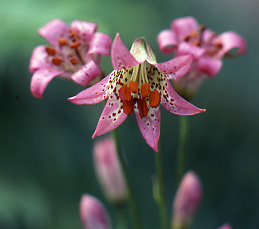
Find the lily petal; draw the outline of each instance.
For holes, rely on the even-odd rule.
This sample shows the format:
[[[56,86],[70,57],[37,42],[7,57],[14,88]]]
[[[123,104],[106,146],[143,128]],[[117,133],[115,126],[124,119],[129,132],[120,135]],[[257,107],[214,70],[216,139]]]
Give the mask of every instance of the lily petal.
[[[61,72],[51,68],[46,68],[48,69],[41,69],[35,72],[32,77],[31,82],[31,91],[34,97],[38,98],[42,98],[42,95],[45,89],[51,80],[55,77],[62,74],[66,74],[63,72]]]
[[[204,49],[188,43],[186,42],[181,42],[179,46],[178,47],[177,52],[177,56],[185,55],[191,53],[193,54],[195,60],[196,60],[203,56],[205,52],[205,50]]]
[[[108,87],[108,82],[110,79],[110,75],[108,75],[102,80],[96,84],[91,87],[86,89],[79,93],[75,96],[68,98],[69,101],[73,103],[78,105],[87,104],[96,104],[101,102],[107,98],[109,94],[106,92]]]
[[[71,79],[75,82],[83,86],[86,86],[93,80],[98,76],[101,75],[101,72],[97,64],[92,60],[83,66],[76,72],[71,76]]]
[[[237,54],[241,54],[245,53],[246,49],[246,42],[244,38],[233,32],[225,32],[218,36],[214,41],[215,44],[220,44],[223,46],[221,50],[219,52],[217,56],[220,58],[222,57],[233,48],[238,48]]]
[[[222,66],[222,60],[220,59],[216,59],[204,56],[205,57],[200,58],[197,62],[197,69],[202,72],[209,76],[209,77],[213,77],[218,74]]]
[[[135,114],[138,125],[143,136],[149,146],[157,152],[158,150],[158,143],[160,135],[160,106],[156,107],[158,108],[150,108],[147,116],[141,118],[137,109],[135,109]]]
[[[187,73],[190,69],[192,65],[193,61],[193,55],[191,54],[187,54],[189,55],[185,55],[177,57],[174,58],[169,61],[162,63],[155,64],[155,65],[161,72],[166,74],[170,76],[168,79],[176,79],[181,77]]]
[[[183,17],[178,19],[177,19],[172,22],[171,24],[171,28],[175,33],[177,38],[179,39],[178,42],[185,41],[183,40],[193,32],[197,32],[199,30],[199,26],[196,20],[192,17]]]
[[[48,55],[46,51],[46,46],[39,46],[34,49],[30,60],[29,70],[32,74],[33,73],[39,69],[45,68],[49,68],[53,66],[52,65],[48,63],[47,59],[48,57]]]
[[[77,32],[78,32],[80,38],[84,40],[85,40],[86,43],[89,43],[91,40],[94,34],[97,29],[97,24],[90,22],[76,20],[74,21],[73,21],[70,27],[71,29],[76,31]]]
[[[140,64],[131,54],[127,47],[124,44],[121,40],[119,34],[117,34],[112,45],[111,58],[112,56],[112,63],[114,70],[127,69],[139,64]]]
[[[107,55],[108,57],[111,53],[110,48],[111,50],[112,40],[108,35],[107,35],[103,33],[95,33],[90,43],[89,49],[86,58],[88,62],[89,58],[91,58],[91,55],[96,54]]]
[[[103,111],[98,122],[96,129],[92,137],[92,138],[96,138],[94,137],[105,134],[111,131],[121,125],[125,120],[128,116],[128,115],[124,113],[122,108],[121,105],[122,103],[118,101],[121,98],[117,98],[115,95],[111,95],[108,99]]]
[[[53,46],[58,46],[58,39],[61,38],[66,38],[66,40],[69,36],[69,26],[64,22],[60,20],[56,19],[54,20],[53,20],[41,28],[39,29],[38,33],[44,38]]]
[[[178,44],[178,42],[175,34],[174,31],[170,30],[164,30],[160,32],[157,38],[157,41],[160,49],[162,53],[167,54],[169,54],[175,51],[176,47]]]
[[[171,85],[169,81],[167,81],[164,85],[165,89],[162,91],[161,102],[164,108],[170,112],[174,114],[186,116],[191,115],[197,114],[205,111],[207,110],[198,108],[187,101],[178,95],[175,91]]]

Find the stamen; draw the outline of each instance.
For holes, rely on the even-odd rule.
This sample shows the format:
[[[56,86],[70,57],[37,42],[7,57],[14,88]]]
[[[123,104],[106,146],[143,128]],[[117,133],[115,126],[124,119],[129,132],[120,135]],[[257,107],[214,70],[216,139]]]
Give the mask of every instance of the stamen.
[[[58,66],[63,62],[61,58],[57,57],[53,57],[52,60],[52,62],[53,64]]]
[[[155,90],[150,92],[149,97],[149,101],[150,107],[153,107],[154,108],[159,106],[160,102],[160,94],[155,88]]]
[[[70,44],[70,48],[74,48],[75,49],[79,47],[80,45],[80,43],[78,42],[74,42]]]
[[[139,98],[137,101],[137,107],[139,112],[140,118],[142,118],[148,115],[148,107],[146,101],[146,99],[145,98],[141,99]]]
[[[192,44],[196,46],[199,46],[200,45],[200,41],[198,40],[197,40],[192,43]]]
[[[46,49],[45,49],[48,54],[49,55],[54,56],[56,53],[55,49],[53,47],[47,46],[46,45]]]
[[[150,89],[150,84],[148,83],[141,85],[141,90],[140,91],[142,99],[143,98],[147,97],[149,95]]]
[[[131,95],[131,91],[129,87],[125,85],[124,84],[120,90],[119,89],[119,94],[120,98],[124,101],[131,101],[132,99]]]
[[[79,35],[78,34],[76,31],[70,30],[70,37],[73,42],[76,42],[74,41],[78,40]]]
[[[123,109],[124,113],[128,115],[132,113],[134,110],[134,100],[130,100],[132,101],[123,101]]]
[[[75,57],[71,57],[69,58],[71,63],[74,65],[76,65],[78,63],[78,59]]]
[[[60,38],[59,40],[58,38],[59,45],[62,46],[69,44],[68,43],[68,41],[64,38]]]
[[[134,81],[131,80],[129,83],[129,87],[130,89],[133,93],[137,93],[138,91],[138,83]]]

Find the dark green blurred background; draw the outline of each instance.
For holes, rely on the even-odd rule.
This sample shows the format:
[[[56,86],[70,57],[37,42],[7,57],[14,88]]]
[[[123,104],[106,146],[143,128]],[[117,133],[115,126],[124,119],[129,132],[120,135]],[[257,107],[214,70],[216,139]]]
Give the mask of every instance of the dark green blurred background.
[[[154,49],[159,63],[170,58],[160,54],[156,41],[156,37],[160,30],[168,28],[174,18],[190,15],[196,17],[199,22],[220,33],[229,30],[235,31],[246,38],[248,45],[247,54],[231,60],[225,60],[223,69],[216,78],[205,81],[192,102],[199,107],[206,108],[207,112],[189,118],[190,128],[187,166],[199,175],[203,183],[204,195],[203,201],[193,225],[192,229],[214,229],[227,221],[231,223],[234,229],[259,229],[259,124],[258,120],[259,110],[259,79],[258,75],[259,47],[258,39],[259,35],[258,17],[259,2],[255,0],[224,0],[214,1],[200,0],[196,1],[182,0],[137,0],[133,1],[111,0],[38,1],[28,0],[0,0],[0,19],[1,23],[0,38],[0,213],[0,229],[33,228],[67,229],[82,228],[79,218],[78,207],[80,198],[83,193],[93,194],[103,201],[109,210],[112,218],[114,214],[104,197],[95,178],[92,162],[92,146],[94,142],[91,138],[102,110],[102,105],[86,106],[77,106],[70,103],[66,99],[84,89],[70,82],[54,78],[47,88],[42,99],[37,99],[32,96],[29,90],[31,75],[28,71],[30,55],[35,46],[46,43],[37,33],[37,29],[56,17],[70,23],[75,19],[86,20],[99,23],[99,31],[105,32],[113,38],[118,31],[128,48],[136,37],[145,36]],[[126,154],[133,183],[141,209],[142,216],[145,221],[145,228],[158,228],[158,210],[152,199],[152,191],[151,176],[154,172],[154,154],[142,138],[133,114],[123,125],[118,128],[120,140]],[[162,109],[161,138],[169,211],[174,195],[175,163],[178,135],[178,117]],[[108,74],[111,70],[110,59],[105,57],[103,67]]]

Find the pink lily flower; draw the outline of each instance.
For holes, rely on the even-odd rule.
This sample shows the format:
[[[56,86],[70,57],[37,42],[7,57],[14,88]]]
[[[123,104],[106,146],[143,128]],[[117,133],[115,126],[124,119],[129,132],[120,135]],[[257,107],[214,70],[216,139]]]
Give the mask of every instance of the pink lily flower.
[[[29,70],[33,74],[31,82],[31,91],[34,96],[38,98],[41,98],[44,91],[47,86],[52,79],[57,76],[60,78],[69,79],[80,85],[85,86],[97,77],[101,75],[100,62],[101,64],[101,55],[110,55],[110,49],[112,42],[111,38],[107,34],[96,32],[97,28],[97,24],[83,21],[73,21],[70,27],[63,21],[57,19],[50,22],[38,30],[38,33],[49,42],[50,45],[43,45],[36,47],[33,51],[30,62]]]
[[[108,98],[106,105],[102,113],[92,138],[105,134],[116,128],[123,123],[128,116],[135,111],[135,115],[141,132],[148,145],[156,151],[158,150],[157,146],[160,134],[160,103],[170,112],[179,115],[192,115],[206,111],[203,109],[199,109],[182,98],[174,91],[169,81],[171,79],[176,79],[186,74],[189,70],[192,64],[193,60],[192,54],[190,54],[175,58],[164,63],[157,63],[155,56],[151,48],[143,38],[135,39],[130,52],[121,40],[119,34],[117,34],[113,43],[111,52],[112,62],[114,69],[110,74],[101,81],[93,86],[81,92],[75,96],[68,99],[77,105],[86,104],[96,104]]]
[[[218,74],[223,64],[221,59],[225,56],[233,56],[245,53],[246,49],[246,42],[241,36],[232,31],[225,32],[219,35],[203,26],[200,26],[194,17],[184,17],[172,21],[170,30],[164,30],[159,33],[157,40],[161,51],[166,54],[176,52],[176,56],[185,55],[189,53],[192,53],[194,57],[194,65],[189,74],[174,83],[174,87],[179,93],[192,95],[203,80],[207,76],[211,78]],[[237,49],[235,53],[228,53],[233,49]],[[185,93],[181,93],[184,91],[185,89]]]
[[[225,224],[219,228],[217,229],[232,229],[231,225],[227,223]]]

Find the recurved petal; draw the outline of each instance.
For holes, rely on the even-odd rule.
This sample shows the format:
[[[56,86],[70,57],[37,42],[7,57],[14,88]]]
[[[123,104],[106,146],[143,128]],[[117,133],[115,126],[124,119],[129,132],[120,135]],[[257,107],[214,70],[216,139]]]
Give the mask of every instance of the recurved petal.
[[[107,102],[101,115],[99,120],[95,131],[92,137],[93,138],[97,136],[105,134],[111,131],[121,125],[125,120],[128,116],[128,115],[123,112],[121,99],[119,98],[113,94],[112,94],[107,101]]]
[[[204,56],[205,57],[200,58],[197,62],[197,69],[202,72],[209,76],[209,77],[213,77],[218,74],[222,66],[222,62],[221,59],[216,59]]]
[[[114,70],[125,69],[127,69],[136,65],[140,64],[131,54],[127,47],[124,44],[121,40],[119,34],[117,34],[113,42],[112,47],[111,54],[112,62]]]
[[[55,77],[62,74],[66,74],[63,72],[61,72],[51,68],[47,68],[45,69],[41,69],[35,72],[32,77],[31,82],[31,91],[34,97],[38,98],[42,98],[42,95],[45,89],[51,80]]]
[[[46,50],[46,46],[39,46],[34,49],[30,60],[29,70],[32,74],[33,73],[38,70],[43,68],[47,68],[51,67],[47,60],[48,56],[47,52],[44,50]]]
[[[168,79],[176,79],[181,77],[187,73],[190,69],[192,65],[193,61],[193,55],[191,54],[187,54],[189,55],[185,55],[177,57],[174,58],[169,61],[163,63],[155,64],[156,67],[163,73],[169,75]]]
[[[79,33],[80,38],[84,40],[88,45],[97,29],[97,24],[90,22],[76,20],[74,21],[73,21],[70,28],[73,30],[74,30]]]
[[[205,50],[204,49],[188,43],[186,42],[181,42],[179,46],[178,47],[177,52],[177,56],[185,55],[190,53],[193,54],[194,59],[196,60],[203,56],[205,52]]]
[[[67,39],[69,35],[69,26],[64,22],[60,20],[56,19],[54,20],[53,20],[38,30],[39,35],[40,35],[47,40],[50,44],[54,46],[58,46],[58,39],[61,38],[65,38]]]
[[[174,20],[171,24],[171,28],[175,33],[178,40],[178,42],[179,42],[183,41],[186,37],[190,35],[191,33],[196,32],[199,30],[199,26],[195,18],[188,16],[189,17],[184,17]]]
[[[89,56],[90,56],[94,54],[108,55],[109,56],[111,51],[112,39],[107,35],[103,33],[95,33],[90,43],[89,49],[86,57],[88,60]]]
[[[101,75],[101,72],[97,64],[92,60],[83,66],[76,72],[71,76],[71,79],[75,82],[83,86],[86,86],[93,80],[97,77]]]
[[[155,108],[149,108],[149,111],[147,116],[141,118],[139,114],[139,113],[138,109],[135,109],[135,114],[138,125],[143,136],[147,143],[151,148],[157,152],[158,150],[158,143],[160,135],[160,106],[159,106]]]
[[[108,87],[108,81],[109,81],[111,76],[109,75],[102,80],[96,84],[91,87],[86,89],[79,93],[75,96],[68,98],[69,101],[73,103],[78,105],[87,104],[96,104],[101,102],[107,98],[109,94],[108,93],[107,91]]]
[[[175,34],[174,31],[170,30],[163,30],[158,34],[157,41],[160,49],[162,53],[166,54],[170,54],[171,52],[175,51],[176,47],[178,44],[178,42]]]
[[[232,49],[235,48],[237,48],[238,49],[237,54],[241,54],[245,53],[246,49],[246,42],[244,38],[234,32],[225,32],[220,35],[214,40],[214,44],[218,44],[222,45],[222,49],[219,52],[217,56],[219,58],[221,58],[223,56]]]
[[[162,91],[161,102],[164,108],[170,112],[177,115],[181,115],[185,116],[197,114],[205,111],[207,110],[198,108],[187,101],[178,95],[175,91],[171,85],[169,81],[167,81],[164,85],[165,89],[163,90]]]

